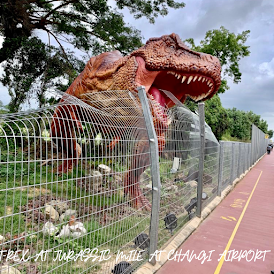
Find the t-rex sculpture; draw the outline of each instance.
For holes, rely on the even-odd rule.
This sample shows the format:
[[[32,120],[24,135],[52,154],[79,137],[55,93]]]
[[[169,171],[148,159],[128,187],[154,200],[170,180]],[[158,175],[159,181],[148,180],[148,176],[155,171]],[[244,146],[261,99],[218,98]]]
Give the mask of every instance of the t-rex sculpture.
[[[220,77],[221,67],[218,59],[210,55],[196,52],[191,50],[180,40],[179,36],[174,33],[170,35],[165,35],[159,38],[150,38],[145,45],[131,53],[130,55],[123,57],[119,51],[115,51],[103,53],[90,59],[82,73],[78,76],[65,93],[67,93],[81,99],[84,94],[108,90],[124,90],[137,91],[137,86],[144,86],[148,96],[152,102],[152,113],[158,139],[159,152],[162,152],[165,146],[165,132],[168,126],[168,122],[162,110],[162,107],[172,107],[175,103],[160,90],[166,90],[172,93],[176,98],[182,102],[189,96],[196,101],[208,99],[216,93],[221,83]],[[58,137],[66,135],[69,139],[73,140],[74,135],[72,130],[66,130],[69,128],[76,127],[81,130],[81,124],[74,107],[67,106],[61,109],[57,107],[51,127],[51,134],[52,138],[59,142]],[[132,165],[124,180],[125,192],[129,194],[134,206],[138,208],[142,207],[149,209],[150,205],[142,193],[139,184],[140,175],[146,168],[136,169],[136,163],[141,162],[134,160]],[[77,164],[77,159],[81,154],[81,150],[75,140],[70,142],[63,142],[62,147],[66,152],[67,158],[59,168],[58,172],[66,172],[72,169],[73,164]],[[57,118],[68,114],[70,118],[69,122],[61,121]],[[144,167],[149,165],[149,158],[145,159],[140,159]],[[145,148],[138,148],[138,151]],[[111,145],[115,145],[115,140]]]

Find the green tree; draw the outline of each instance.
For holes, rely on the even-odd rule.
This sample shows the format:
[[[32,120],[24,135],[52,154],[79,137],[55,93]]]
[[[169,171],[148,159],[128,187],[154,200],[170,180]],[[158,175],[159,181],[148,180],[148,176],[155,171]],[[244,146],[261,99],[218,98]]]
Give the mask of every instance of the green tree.
[[[8,110],[7,105],[6,107],[0,99],[0,114],[3,114],[8,112]]]
[[[247,112],[247,115],[250,122],[258,127],[259,127],[260,123],[260,119],[261,119],[260,115],[258,115],[251,111]]]
[[[266,121],[262,119],[261,120],[259,125],[259,129],[260,129],[265,133],[269,132],[268,131],[268,126],[267,121]]]
[[[11,110],[17,111],[22,103],[28,99],[28,94],[34,95],[42,105],[45,98],[45,90],[59,88],[54,79],[62,77],[67,80],[72,79],[82,66],[81,62],[72,57],[73,56],[64,45],[69,44],[85,53],[90,52],[94,55],[102,52],[116,49],[124,53],[131,51],[141,46],[141,32],[125,24],[122,14],[117,11],[127,8],[136,19],[144,16],[149,19],[150,23],[154,23],[155,19],[158,15],[167,15],[169,7],[176,9],[184,7],[184,3],[177,2],[173,0],[154,0],[150,1],[142,0],[133,1],[125,0],[116,0],[116,8],[111,7],[110,1],[104,0],[2,0],[0,4],[0,34],[5,37],[0,53],[0,63],[6,61],[4,65],[4,75],[1,80],[8,88],[12,98],[10,106]],[[48,37],[48,42],[44,43],[38,36],[37,31],[45,33]],[[52,47],[53,39],[59,47]]]
[[[222,67],[222,71],[223,75],[222,83],[219,89],[218,93],[224,93],[230,87],[227,85],[227,81],[224,77],[227,76],[232,78],[234,83],[239,83],[241,80],[241,73],[239,67],[239,61],[250,54],[249,47],[245,45],[250,31],[248,30],[236,35],[225,28],[222,25],[219,30],[211,30],[206,33],[204,40],[199,43],[201,44],[196,46],[193,38],[186,39],[185,41],[190,45],[193,50],[210,54],[217,57],[220,61]]]
[[[274,131],[273,130],[269,130],[267,133],[269,136],[269,138],[272,138],[273,136]]]
[[[262,119],[261,120],[261,116],[256,114],[251,111],[247,112],[238,110],[235,108],[231,109],[227,109],[227,113],[230,121],[229,126],[229,132],[232,137],[235,137],[242,140],[250,140],[251,138],[251,125],[253,124],[255,125],[265,133],[270,135],[271,137],[273,134],[273,130],[268,130],[268,125],[266,121]]]
[[[212,97],[212,98],[205,101],[205,120],[207,124],[211,127],[212,131],[216,137],[216,138],[220,140],[223,134],[228,130],[230,125],[230,122],[226,109],[222,106],[220,98],[217,93],[216,95]],[[191,111],[196,112],[198,108],[197,103],[192,100],[189,97],[185,103],[187,106]]]
[[[226,131],[229,127],[229,121],[226,109],[222,107],[221,101],[218,95],[214,95],[210,100],[205,101],[205,120],[207,124],[211,127],[212,131],[218,140],[220,140],[222,136]]]
[[[248,30],[236,35],[222,26],[218,29],[206,32],[205,38],[196,46],[193,38],[186,39],[185,42],[190,45],[191,49],[195,50],[195,51],[207,53],[217,57],[220,61],[222,68],[222,76],[221,85],[217,93],[224,93],[229,88],[226,77],[231,77],[234,83],[239,83],[241,80],[241,73],[239,67],[239,61],[244,57],[250,55],[249,46],[245,45],[250,31]],[[220,139],[222,135],[229,127],[228,117],[225,109],[222,107],[220,99],[216,94],[212,99],[206,101],[205,106],[205,115],[207,122],[212,128],[213,133]],[[197,104],[188,98],[185,104],[192,110],[197,109]]]
[[[237,138],[241,140],[250,140],[251,138],[251,121],[250,121],[246,112],[234,108],[232,109],[227,109],[227,113],[229,118],[230,123],[229,124],[229,132],[231,136]]]

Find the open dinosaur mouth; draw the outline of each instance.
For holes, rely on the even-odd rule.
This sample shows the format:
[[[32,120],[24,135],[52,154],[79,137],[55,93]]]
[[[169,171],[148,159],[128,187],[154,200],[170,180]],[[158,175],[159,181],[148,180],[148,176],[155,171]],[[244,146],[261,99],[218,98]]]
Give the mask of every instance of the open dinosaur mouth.
[[[172,107],[175,103],[160,90],[166,90],[172,93],[179,101],[184,102],[189,95],[194,101],[199,101],[209,96],[214,91],[215,87],[214,81],[211,77],[195,73],[184,73],[172,71],[164,71],[159,73],[156,77],[149,90],[148,93],[152,95],[154,99],[162,106]]]
[[[167,96],[165,90],[170,93],[183,103],[188,96],[194,100],[197,101],[212,97],[217,90],[220,84],[220,77],[217,70],[212,65],[200,67],[199,69],[193,65],[188,68],[188,71],[168,69],[162,70],[156,70],[152,68],[146,67],[146,63],[142,57],[136,55],[136,60],[138,64],[138,67],[135,80],[137,86],[144,86],[148,95],[153,101],[152,107],[155,114],[158,119],[163,125],[167,124],[167,118],[165,114],[166,110],[165,109],[166,107],[170,108],[176,104],[175,100]]]

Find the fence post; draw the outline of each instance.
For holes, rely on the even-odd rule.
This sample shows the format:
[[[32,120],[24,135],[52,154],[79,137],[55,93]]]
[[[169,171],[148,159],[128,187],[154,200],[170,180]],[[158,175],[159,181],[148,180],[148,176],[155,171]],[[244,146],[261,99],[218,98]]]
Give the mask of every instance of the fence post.
[[[219,159],[219,167],[218,180],[218,184],[217,195],[220,196],[221,196],[222,188],[223,172],[223,164],[224,148],[224,144],[221,140],[220,142],[220,146]]]
[[[235,143],[232,143],[232,152],[231,167],[230,182],[231,186],[232,185],[234,178],[234,174],[235,158]]]
[[[254,126],[252,123],[252,128],[251,143],[251,165],[250,165],[251,167],[254,163],[255,154],[254,147],[255,147],[254,144],[255,138],[254,134],[255,136],[254,131]]]
[[[150,146],[151,162],[151,167],[152,189],[152,205],[150,227],[150,241],[149,254],[153,254],[157,250],[158,240],[159,215],[160,207],[160,192],[161,188],[160,179],[159,164],[159,160],[158,141],[154,126],[152,117],[149,106],[148,100],[146,95],[145,88],[142,86],[138,88],[138,93],[142,107],[146,125],[149,141]],[[152,265],[156,265],[156,260],[155,255],[150,262]]]
[[[203,180],[204,165],[205,147],[205,118],[204,107],[204,103],[199,103],[198,106],[199,112],[200,132],[200,146],[199,165],[198,181],[197,194],[197,205],[196,216],[200,218],[201,217],[202,203]]]
[[[249,147],[249,167],[248,167],[249,169],[252,165],[252,151],[251,153],[252,148],[252,144],[250,142]]]
[[[245,171],[249,170],[248,169],[248,158],[249,160],[248,155],[248,151],[249,149],[248,144],[245,144],[246,154],[246,158]]]
[[[240,173],[241,159],[241,143],[239,143],[239,148],[238,161],[237,176],[238,179],[240,177]]]

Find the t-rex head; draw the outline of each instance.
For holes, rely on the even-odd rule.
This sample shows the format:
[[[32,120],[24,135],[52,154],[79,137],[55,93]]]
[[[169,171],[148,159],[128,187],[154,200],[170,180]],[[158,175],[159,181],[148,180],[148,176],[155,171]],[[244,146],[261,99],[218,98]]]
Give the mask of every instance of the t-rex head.
[[[107,52],[91,58],[87,64],[84,70],[70,87],[67,92],[81,98],[86,93],[102,90],[137,90],[137,86],[144,86],[148,94],[162,106],[166,105],[170,107],[175,104],[161,91],[161,89],[169,91],[183,103],[188,96],[197,101],[204,100],[213,96],[217,91],[221,82],[220,78],[221,68],[219,60],[211,55],[197,52],[191,50],[180,40],[179,36],[174,33],[170,35],[165,35],[159,38],[150,38],[144,46],[136,50],[124,58],[119,51]]]
[[[161,89],[170,91],[174,95],[183,103],[188,96],[196,101],[203,100],[211,97],[218,91],[221,81],[220,77],[221,71],[221,67],[218,59],[208,54],[200,53],[191,50],[180,40],[179,36],[175,34],[163,36],[159,38],[152,38],[147,41],[146,45],[130,54],[135,57],[138,63],[138,69],[136,75],[136,84],[145,86],[147,92],[153,95],[156,100],[162,105],[165,104],[168,106],[174,105],[161,91]]]

